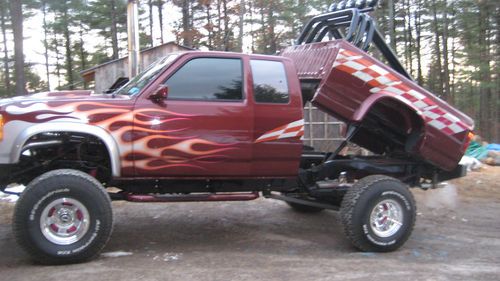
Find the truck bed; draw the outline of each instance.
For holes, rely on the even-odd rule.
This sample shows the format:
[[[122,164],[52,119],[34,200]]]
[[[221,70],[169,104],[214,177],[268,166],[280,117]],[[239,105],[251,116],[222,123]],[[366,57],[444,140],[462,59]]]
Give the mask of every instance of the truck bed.
[[[391,153],[406,154],[416,159],[420,159],[445,170],[450,170],[456,167],[470,139],[469,133],[474,127],[473,120],[409,79],[401,75],[381,62],[344,40],[333,41],[291,46],[283,51],[281,55],[293,59],[299,78],[304,85],[316,86],[309,97],[306,92],[304,98],[325,112],[349,124],[359,125],[360,129],[352,141],[376,153],[385,154]]]

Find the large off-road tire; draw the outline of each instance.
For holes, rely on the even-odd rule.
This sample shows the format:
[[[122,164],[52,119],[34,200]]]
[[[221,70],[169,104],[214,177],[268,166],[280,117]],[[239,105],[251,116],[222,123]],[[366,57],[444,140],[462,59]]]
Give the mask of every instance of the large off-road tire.
[[[13,229],[15,236],[20,246],[31,255],[34,260],[43,264],[65,264],[85,261],[97,256],[109,239],[113,225],[113,218],[110,198],[100,183],[92,176],[76,170],[62,169],[48,172],[34,179],[27,187],[20,197],[15,207]]]
[[[416,217],[416,210],[414,197],[405,184],[398,180],[387,176],[377,175],[373,175],[364,178],[355,183],[347,192],[341,204],[340,212],[345,234],[355,247],[363,251],[372,252],[387,252],[396,250],[406,242],[410,235],[413,229]]]

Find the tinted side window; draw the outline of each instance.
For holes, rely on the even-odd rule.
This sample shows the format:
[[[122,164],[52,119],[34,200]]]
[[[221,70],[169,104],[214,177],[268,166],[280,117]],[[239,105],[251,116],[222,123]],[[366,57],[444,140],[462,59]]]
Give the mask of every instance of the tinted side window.
[[[206,100],[243,100],[242,87],[242,63],[240,59],[210,58],[198,58],[188,62],[163,83],[169,87],[168,99]]]
[[[284,65],[280,62],[276,61],[256,60],[250,60],[253,76],[254,98],[256,102],[269,103],[288,103],[289,99],[289,92],[285,69]]]

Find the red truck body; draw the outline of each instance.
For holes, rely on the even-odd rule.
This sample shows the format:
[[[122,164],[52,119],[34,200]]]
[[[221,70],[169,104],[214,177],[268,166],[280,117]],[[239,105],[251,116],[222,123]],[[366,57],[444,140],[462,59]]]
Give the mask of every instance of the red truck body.
[[[369,118],[368,112],[377,103],[388,100],[392,110],[387,111],[387,118],[393,121],[393,126],[413,130],[411,117],[405,115],[406,110],[410,109],[421,118],[423,129],[417,144],[411,152],[419,158],[445,170],[455,168],[466,146],[468,134],[473,126],[472,120],[416,84],[343,40],[290,47],[279,56],[266,56],[219,52],[189,52],[182,54],[170,65],[159,73],[139,94],[132,96],[91,95],[84,91],[40,94],[15,100],[5,107],[4,120],[6,129],[11,121],[32,123],[67,122],[84,123],[102,128],[113,137],[119,148],[120,178],[199,178],[206,177],[229,178],[296,177],[302,152],[303,118],[303,99],[300,89],[300,81],[317,80],[319,85],[312,99],[313,104],[346,123],[359,123]],[[241,60],[243,72],[244,98],[238,101],[216,101],[167,99],[164,103],[155,103],[150,99],[161,84],[188,62],[196,58],[231,58]],[[252,71],[250,65],[251,60],[277,61],[282,63],[286,71],[289,96],[289,103],[259,103],[255,102]],[[376,152],[383,144],[384,139],[380,136],[359,132],[362,137],[354,138],[355,142]]]
[[[1,107],[6,131],[11,131],[10,126],[21,121],[23,126],[50,123],[60,124],[69,122],[75,125],[76,132],[79,124],[86,124],[104,129],[115,141],[119,151],[120,171],[116,174],[120,178],[179,178],[216,177],[220,178],[285,177],[296,177],[302,151],[303,111],[299,81],[292,61],[282,57],[219,52],[188,52],[179,55],[173,63],[163,70],[138,95],[130,96],[94,95],[89,91],[72,91],[37,94],[9,101],[8,105]],[[187,62],[196,58],[231,58],[241,60],[244,77],[244,99],[237,101],[169,100],[164,103],[155,103],[150,99],[160,85]],[[253,87],[250,60],[277,61],[283,63],[288,82],[290,102],[281,104],[256,103],[253,98]],[[273,131],[289,124],[296,124],[291,130],[295,133],[285,138],[275,137],[258,139]]]
[[[422,119],[423,131],[418,144],[412,152],[434,165],[446,170],[450,170],[456,167],[468,144],[468,136],[474,125],[473,120],[415,83],[349,43],[342,40],[331,41],[290,47],[284,50],[282,55],[293,59],[297,67],[299,79],[304,80],[319,80],[320,84],[312,100],[313,104],[341,120],[350,123],[362,123],[364,118],[369,118],[368,113],[376,103],[389,101],[388,105],[394,110],[386,115],[394,121],[394,125],[411,130],[413,123],[404,112],[409,108]],[[385,140],[380,137],[365,137],[356,139],[359,145],[370,148],[375,148],[383,146],[375,143]]]
[[[410,237],[416,218],[415,201],[407,186],[437,187],[439,182],[464,175],[464,168],[458,164],[471,138],[472,120],[413,82],[383,39],[368,14],[377,2],[351,1],[348,8],[343,1],[330,12],[315,17],[305,26],[295,45],[284,50],[279,57],[220,52],[189,52],[169,55],[159,60],[120,88],[108,94],[94,94],[90,91],[68,91],[37,94],[0,100],[0,190],[5,192],[9,183],[27,184],[16,205],[13,222],[15,235],[20,245],[39,262],[55,264],[85,261],[97,255],[109,239],[113,222],[111,199],[135,202],[238,201],[256,199],[259,195],[284,201],[296,211],[314,213],[326,209],[339,210],[346,237],[360,250],[385,252],[396,250]],[[309,102],[347,124],[345,139],[335,151],[318,151],[301,143],[304,132],[303,106]],[[339,153],[348,142],[354,142],[373,152],[371,156],[345,155]],[[391,66],[390,68],[364,52],[373,41]],[[118,187],[119,192],[106,191],[107,186]]]
[[[265,197],[283,200],[299,212],[316,212],[326,209],[340,210],[346,234],[355,247],[364,251],[392,251],[403,245],[411,233],[416,216],[414,200],[406,185],[421,186],[464,175],[457,163],[465,148],[473,125],[471,120],[417,85],[346,42],[334,41],[290,47],[279,56],[264,56],[217,52],[189,52],[165,58],[110,95],[95,95],[88,91],[44,93],[0,101],[0,123],[2,134],[0,153],[0,189],[12,182],[29,184],[17,203],[14,226],[20,245],[36,255],[38,261],[50,263],[63,263],[87,260],[100,251],[111,234],[112,220],[110,199],[140,202],[235,201],[257,199],[260,191]],[[301,139],[304,132],[303,105],[307,101],[347,123],[349,128],[347,138],[379,154],[367,157],[346,156],[333,152],[314,151],[304,146]],[[232,65],[233,72],[213,76],[223,64]],[[225,79],[226,75],[235,79],[213,86],[208,79]],[[121,188],[119,193],[106,193],[104,184]],[[201,70],[193,65],[210,62],[212,68]],[[197,84],[196,99],[191,98],[192,84]],[[209,86],[215,98],[204,95]]]
[[[259,137],[272,130],[291,123],[302,120],[303,110],[299,83],[293,63],[288,59],[279,57],[216,52],[189,52],[182,55],[146,89],[137,99],[135,106],[136,110],[154,109],[163,112],[161,119],[166,121],[161,124],[150,126],[135,125],[135,136],[146,136],[149,145],[145,143],[145,139],[136,139],[134,143],[135,176],[174,177],[203,177],[207,176],[224,177],[296,177],[302,149],[301,134],[287,139],[258,141]],[[167,100],[165,106],[154,104],[148,98],[159,86],[188,61],[201,57],[233,58],[242,59],[244,78],[244,99],[240,101],[215,101]],[[250,60],[282,61],[286,71],[290,92],[290,101],[285,104],[271,104],[257,103],[253,98],[253,86]],[[159,159],[154,154],[155,148],[158,155],[168,155],[169,158]],[[157,130],[157,134],[149,132],[140,132],[144,129]],[[154,138],[158,138],[159,145],[153,147]],[[125,171],[124,175],[130,175],[132,171]],[[303,131],[303,124],[297,128]]]

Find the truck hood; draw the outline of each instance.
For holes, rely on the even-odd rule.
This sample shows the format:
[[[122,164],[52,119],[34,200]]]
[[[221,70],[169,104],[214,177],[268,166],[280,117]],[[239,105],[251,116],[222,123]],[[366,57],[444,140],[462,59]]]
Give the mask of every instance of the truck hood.
[[[10,98],[0,99],[0,109],[6,106],[16,104],[22,104],[38,102],[50,102],[55,101],[60,102],[85,101],[94,101],[101,100],[99,101],[114,99],[130,99],[130,97],[122,95],[113,96],[108,94],[94,94],[94,92],[90,90],[74,90],[72,91],[62,91],[44,92],[14,97]]]

